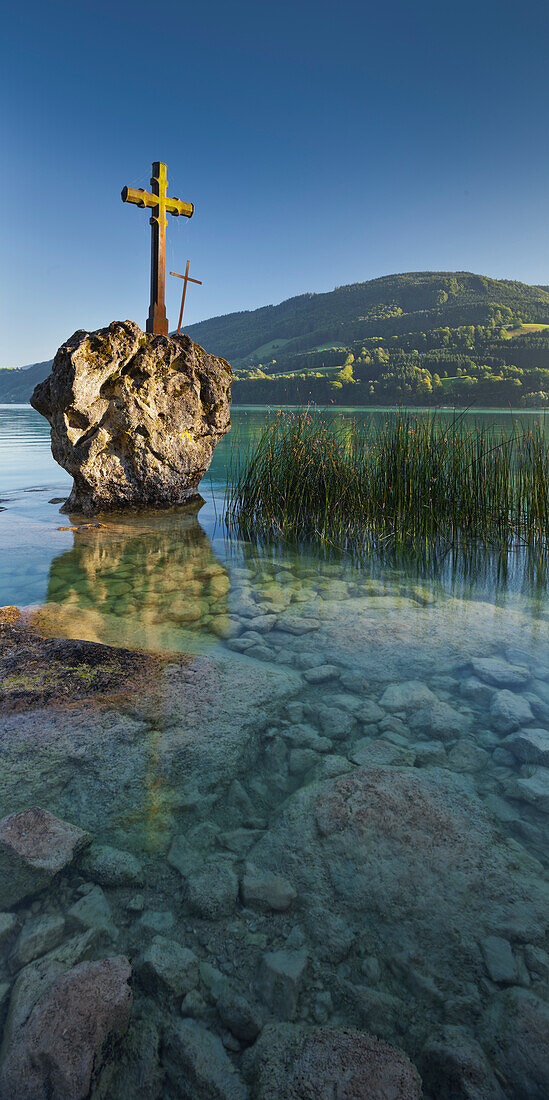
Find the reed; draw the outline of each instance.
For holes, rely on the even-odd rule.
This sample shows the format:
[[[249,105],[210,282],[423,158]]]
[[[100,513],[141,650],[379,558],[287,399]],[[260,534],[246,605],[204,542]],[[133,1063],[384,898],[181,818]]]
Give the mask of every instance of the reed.
[[[267,423],[257,439],[246,448],[234,448],[229,463],[225,511],[226,525],[246,538],[261,541],[283,540],[294,544],[310,540],[342,550],[366,552],[382,547],[417,552],[440,546],[455,550],[480,544],[500,551],[522,546],[539,555],[546,555],[549,544],[549,445],[539,423],[525,431],[470,427],[458,415],[449,423],[435,414],[426,417],[404,413],[390,414],[383,423],[329,422],[320,414],[308,411],[300,413],[280,413]]]

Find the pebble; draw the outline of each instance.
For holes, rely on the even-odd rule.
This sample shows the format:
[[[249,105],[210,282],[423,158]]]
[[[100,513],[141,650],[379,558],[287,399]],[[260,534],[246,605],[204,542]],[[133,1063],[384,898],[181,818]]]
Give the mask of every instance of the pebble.
[[[509,942],[501,937],[492,935],[483,939],[480,944],[487,971],[492,981],[498,984],[512,985],[518,980],[518,968]]]
[[[118,931],[114,924],[110,906],[101,887],[97,885],[92,887],[85,895],[68,910],[68,917],[80,927],[104,933],[114,940],[118,937]]]
[[[273,1013],[281,1020],[291,1020],[295,1016],[299,991],[302,978],[307,966],[307,954],[304,950],[298,951],[278,950],[264,955],[261,964],[259,978],[259,989],[261,997]]]
[[[205,865],[202,869],[191,874],[187,881],[187,899],[193,911],[203,918],[214,920],[230,914],[233,910],[236,904],[239,886],[237,877],[232,868],[225,863],[217,862],[212,862]]]
[[[529,703],[520,696],[515,694],[511,691],[504,689],[495,692],[491,702],[490,712],[494,728],[503,733],[511,733],[535,720]]]
[[[425,683],[418,681],[405,681],[400,683],[393,683],[386,688],[379,702],[380,706],[392,711],[403,711],[420,709],[438,701]]]
[[[520,688],[526,685],[530,679],[530,674],[527,668],[512,665],[500,658],[473,658],[470,663],[474,673],[481,680],[496,687]]]
[[[370,766],[374,767],[381,766],[413,766],[415,759],[415,750],[411,748],[405,748],[383,740],[372,740],[368,738],[363,738],[349,751],[349,759],[359,766]]]
[[[199,962],[194,952],[163,936],[155,936],[151,944],[144,953],[137,967],[142,982],[148,992],[159,993],[167,993],[177,997],[185,995],[197,986],[199,978]]]
[[[87,876],[102,886],[114,887],[119,886],[142,885],[144,880],[142,865],[138,859],[131,853],[119,850],[109,846],[92,844],[81,858],[80,865]]]
[[[175,925],[175,915],[170,911],[148,910],[142,914],[139,920],[139,925],[146,930],[161,934],[170,930]]]
[[[26,922],[19,936],[9,961],[10,969],[15,971],[54,948],[62,941],[65,929],[65,919],[61,914],[39,917]]]
[[[340,674],[340,669],[334,665],[325,664],[310,669],[303,672],[303,677],[309,684],[313,685],[320,684],[338,678]]]
[[[240,886],[241,897],[245,905],[278,911],[283,911],[288,909],[297,896],[297,892],[288,880],[281,876],[256,870],[252,865],[248,865],[246,872],[241,881]]]
[[[506,749],[518,760],[522,763],[529,763],[549,766],[549,730],[534,728],[514,732],[504,743]]]

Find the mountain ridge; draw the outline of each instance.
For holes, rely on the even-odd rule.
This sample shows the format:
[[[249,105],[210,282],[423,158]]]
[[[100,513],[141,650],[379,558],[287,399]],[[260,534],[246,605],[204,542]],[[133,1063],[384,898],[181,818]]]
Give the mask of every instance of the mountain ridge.
[[[384,275],[371,280],[335,287],[332,291],[306,292],[281,302],[213,317],[187,327],[189,336],[208,350],[229,360],[235,372],[234,402],[271,403],[432,403],[490,400],[497,404],[521,404],[529,393],[542,405],[549,390],[549,287],[482,275],[473,272],[425,271]],[[49,372],[51,360],[25,368],[0,370],[0,401],[28,400],[33,385]]]

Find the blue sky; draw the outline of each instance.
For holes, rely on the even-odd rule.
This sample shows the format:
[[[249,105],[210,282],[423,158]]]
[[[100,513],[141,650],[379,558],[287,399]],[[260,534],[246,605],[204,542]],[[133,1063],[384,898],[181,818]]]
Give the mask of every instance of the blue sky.
[[[250,0],[118,4],[76,0],[31,0],[11,5],[3,21],[1,144],[4,150],[0,365],[19,365],[51,357],[60,343],[78,328],[96,328],[126,316],[144,325],[148,309],[149,215],[120,201],[121,186],[148,186],[152,160],[166,160],[171,193],[196,204],[193,220],[168,218],[167,269],[183,270],[187,258],[202,287],[189,287],[187,323],[397,271],[462,269],[549,285],[549,68],[549,8],[545,0],[463,0],[459,3],[298,0],[268,4]],[[167,307],[172,327],[177,321],[181,281],[168,278]]]

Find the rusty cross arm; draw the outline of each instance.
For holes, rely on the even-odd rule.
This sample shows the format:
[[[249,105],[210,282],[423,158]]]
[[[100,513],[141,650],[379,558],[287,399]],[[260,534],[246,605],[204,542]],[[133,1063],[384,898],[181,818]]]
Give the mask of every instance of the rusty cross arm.
[[[189,272],[190,260],[187,260],[185,275],[174,272],[170,272],[170,275],[184,279],[181,305],[177,330],[178,335],[180,333],[183,313],[186,295],[187,285],[189,281],[202,286],[202,281],[189,276]]]
[[[167,196],[168,181],[166,164],[153,161],[151,183],[152,193],[142,189],[124,187],[121,193],[122,201],[131,203],[139,207],[151,209],[150,223],[151,227],[151,293],[149,315],[146,326],[147,332],[158,334],[168,335],[168,324],[165,305],[165,237],[167,225],[166,215],[192,217],[195,205]]]

